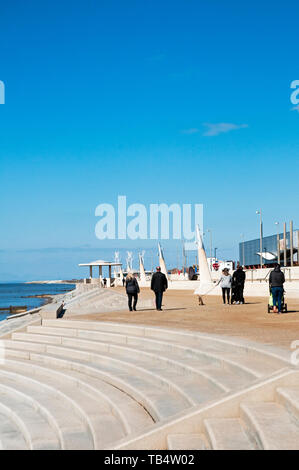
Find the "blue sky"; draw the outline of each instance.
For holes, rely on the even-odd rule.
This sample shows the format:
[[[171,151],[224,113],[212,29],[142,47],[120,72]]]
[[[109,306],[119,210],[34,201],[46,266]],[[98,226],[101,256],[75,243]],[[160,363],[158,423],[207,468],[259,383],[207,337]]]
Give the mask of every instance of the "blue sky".
[[[104,202],[116,204],[118,195],[126,195],[129,203],[203,203],[205,228],[211,228],[220,258],[237,259],[241,232],[248,239],[259,237],[257,209],[262,208],[265,236],[276,232],[274,222],[294,220],[295,228],[299,227],[297,193],[299,138],[299,112],[292,109],[290,83],[299,78],[298,61],[298,1],[278,2],[193,0],[140,2],[136,1],[5,1],[0,0],[0,79],[6,84],[5,105],[0,105],[0,280],[39,278],[55,278],[84,275],[75,265],[91,259],[111,256],[115,247],[135,249],[137,245],[97,240],[94,231],[97,220],[94,214],[97,205]],[[175,265],[177,246],[164,242],[164,251]],[[138,247],[150,250],[150,244],[139,241]]]

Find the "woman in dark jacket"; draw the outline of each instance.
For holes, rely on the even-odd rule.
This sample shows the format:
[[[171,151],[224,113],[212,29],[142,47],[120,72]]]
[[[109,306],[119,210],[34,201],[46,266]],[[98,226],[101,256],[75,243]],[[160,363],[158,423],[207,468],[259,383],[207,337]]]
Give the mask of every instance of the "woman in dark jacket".
[[[128,273],[126,277],[126,291],[128,298],[128,302],[129,310],[132,311],[132,310],[136,311],[136,307],[138,299],[138,294],[140,291],[139,286],[137,280],[133,274],[132,273]],[[132,307],[132,300],[134,297],[133,308]]]

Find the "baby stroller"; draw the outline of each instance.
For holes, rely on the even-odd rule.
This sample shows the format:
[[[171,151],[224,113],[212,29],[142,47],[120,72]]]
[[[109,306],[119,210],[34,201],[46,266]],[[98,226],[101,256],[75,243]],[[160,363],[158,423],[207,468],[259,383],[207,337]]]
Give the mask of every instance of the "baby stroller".
[[[273,298],[272,293],[270,288],[270,295],[268,305],[268,313],[274,312],[273,311]],[[284,297],[285,291],[283,291],[282,301],[281,306],[281,311],[283,312],[287,312],[287,303],[285,303],[285,295]]]

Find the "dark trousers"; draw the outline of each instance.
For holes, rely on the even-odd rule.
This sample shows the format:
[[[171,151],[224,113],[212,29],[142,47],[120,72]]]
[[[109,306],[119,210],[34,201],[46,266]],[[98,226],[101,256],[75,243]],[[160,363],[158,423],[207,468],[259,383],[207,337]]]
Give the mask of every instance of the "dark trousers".
[[[161,309],[162,305],[163,292],[161,291],[157,292],[155,292],[156,302],[156,308],[157,310]]]
[[[272,291],[273,302],[273,306],[278,306],[278,312],[281,312],[282,303],[283,291],[283,287],[272,287],[271,291]]]
[[[225,305],[226,301],[226,295],[227,297],[227,302],[229,305],[230,301],[230,288],[222,288],[222,292],[223,302]]]
[[[239,302],[243,302],[244,304],[243,290],[244,292],[244,286],[240,285],[238,287],[238,284],[235,288],[235,292],[236,292],[235,296],[235,300]]]
[[[133,294],[134,293],[130,293],[126,294],[128,295],[128,305],[130,310],[132,310],[132,300],[134,297],[133,308],[135,311],[136,307],[138,299],[138,295],[137,293]]]

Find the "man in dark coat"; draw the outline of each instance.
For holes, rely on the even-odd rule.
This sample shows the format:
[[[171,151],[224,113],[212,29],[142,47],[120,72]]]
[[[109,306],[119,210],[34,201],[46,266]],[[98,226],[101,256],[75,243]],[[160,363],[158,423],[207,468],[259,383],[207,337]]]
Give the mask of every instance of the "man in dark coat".
[[[233,273],[233,281],[234,289],[236,304],[244,304],[244,298],[243,294],[246,276],[242,266],[238,266],[237,270]]]
[[[159,265],[156,269],[156,273],[153,274],[151,282],[151,290],[155,291],[156,303],[156,308],[158,311],[162,311],[162,304],[163,292],[168,288],[168,284],[167,277],[161,271],[161,269]]]
[[[280,266],[278,263],[270,274],[269,279],[270,290],[271,290],[273,301],[273,312],[281,313],[282,304],[283,292],[284,291],[283,286],[285,279],[284,273],[281,271]],[[277,312],[277,308],[278,306],[278,310]]]

